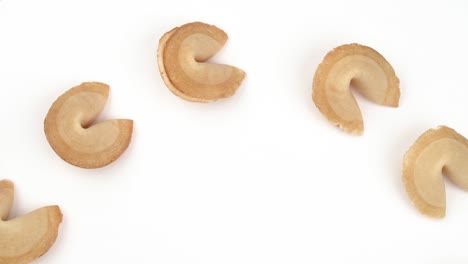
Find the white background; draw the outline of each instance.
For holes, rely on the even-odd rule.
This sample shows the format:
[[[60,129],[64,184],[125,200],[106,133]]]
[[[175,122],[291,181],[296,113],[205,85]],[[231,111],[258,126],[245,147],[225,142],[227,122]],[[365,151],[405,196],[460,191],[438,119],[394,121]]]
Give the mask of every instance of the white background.
[[[283,1],[279,2],[202,0],[194,1],[98,1],[0,0],[0,121],[1,125],[0,178],[12,179],[17,187],[12,218],[45,205],[59,204],[64,216],[57,242],[37,263],[158,263],[162,264],[355,263],[468,263],[468,194],[447,182],[447,217],[443,220],[433,220],[418,213],[406,195],[401,180],[402,157],[420,133],[442,123],[468,136],[468,86],[467,82],[468,40],[468,1],[463,1],[344,1]],[[328,51],[339,45],[353,42],[369,45],[383,54],[392,65],[401,81],[401,106],[396,109],[380,106],[358,97],[365,124],[364,136],[349,136],[328,123],[311,101],[312,78],[317,66]],[[65,91],[84,81],[100,81],[111,85],[110,99],[100,119],[129,118],[135,120],[134,137],[129,149],[114,163],[101,169],[87,170],[72,166],[61,160],[50,147],[43,132],[43,121],[52,102]],[[175,96],[166,88],[158,72],[156,53],[160,36],[171,28],[193,21],[201,21],[216,25],[227,32],[230,40],[213,61],[234,65],[246,71],[247,77],[235,96],[212,104],[189,103]]]

